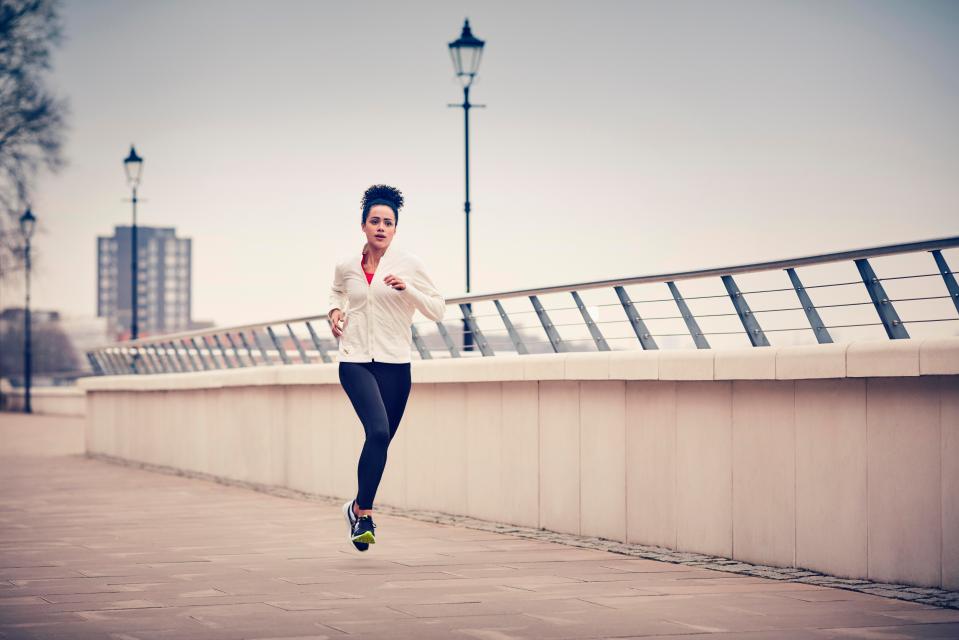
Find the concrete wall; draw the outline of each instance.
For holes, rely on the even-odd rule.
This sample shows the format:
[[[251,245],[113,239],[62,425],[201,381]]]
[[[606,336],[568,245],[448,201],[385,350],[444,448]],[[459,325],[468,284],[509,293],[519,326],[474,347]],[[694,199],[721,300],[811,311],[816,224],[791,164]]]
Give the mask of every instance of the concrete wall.
[[[762,564],[803,567],[841,576],[959,589],[959,338],[717,351],[605,352],[414,361],[414,387],[375,501],[379,504],[432,510],[559,531],[719,555]],[[362,429],[332,365],[302,365],[157,376],[101,377],[82,381],[89,392],[87,450],[92,452],[348,499],[356,492],[356,464],[363,441]]]

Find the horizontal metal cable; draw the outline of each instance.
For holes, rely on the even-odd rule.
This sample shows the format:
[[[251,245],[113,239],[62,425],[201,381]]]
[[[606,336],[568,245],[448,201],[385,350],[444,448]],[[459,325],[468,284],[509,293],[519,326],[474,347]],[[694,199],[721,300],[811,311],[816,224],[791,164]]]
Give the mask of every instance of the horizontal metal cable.
[[[883,326],[882,322],[874,322],[872,323],[866,323],[844,324],[828,325],[824,325],[824,328],[846,328],[853,327],[876,326]]]
[[[931,296],[910,298],[894,299],[890,299],[890,302],[920,301],[924,300],[943,299],[950,299],[953,297],[949,295],[942,296]]]
[[[678,316],[663,316],[653,317],[643,316],[641,320],[645,321],[663,320],[670,319],[681,319],[684,317],[680,315]],[[625,318],[619,319],[599,321],[594,321],[595,325],[596,324],[621,323],[628,322],[628,318],[624,317]]]
[[[935,277],[940,276],[945,274],[940,273],[936,273],[928,274],[912,275],[900,276],[890,276],[881,278],[877,278],[881,281],[904,279],[916,278],[931,277]],[[955,274],[958,272],[952,271],[946,273],[951,274]]]
[[[748,295],[764,293],[779,292],[792,292],[796,290],[792,287],[782,288],[765,290],[745,291],[741,291],[741,295]]]
[[[685,300],[713,299],[718,298],[728,298],[728,294],[715,294],[717,295],[694,296],[687,297],[683,295],[682,299]],[[674,298],[666,298],[662,299],[640,300],[632,300],[633,304],[655,303],[668,302],[675,302]]]
[[[751,309],[751,313],[765,313],[770,312],[793,311],[800,311],[804,310],[803,307],[788,307],[790,308],[767,309]]]
[[[832,283],[813,285],[808,285],[804,284],[803,287],[805,289],[824,288],[842,286],[846,286],[857,285],[862,286],[863,284],[862,280],[857,280],[853,281],[844,282],[836,283]]]
[[[830,304],[821,304],[815,305],[816,310],[817,309],[831,308],[853,306],[869,305],[873,305],[872,301],[865,301],[861,302],[844,303]]]
[[[959,318],[941,318],[937,319],[932,319],[910,320],[903,320],[904,324],[918,323],[931,322],[948,322],[959,321]]]
[[[670,333],[648,334],[653,337],[691,337],[689,333],[685,332],[686,333]],[[632,340],[637,340],[634,336]],[[701,333],[700,335],[705,335]]]

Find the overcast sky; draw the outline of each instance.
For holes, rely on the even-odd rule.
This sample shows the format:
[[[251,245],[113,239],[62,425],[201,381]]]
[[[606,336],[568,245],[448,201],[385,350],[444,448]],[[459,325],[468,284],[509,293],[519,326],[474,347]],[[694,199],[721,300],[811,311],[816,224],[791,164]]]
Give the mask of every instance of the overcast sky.
[[[334,261],[361,248],[359,199],[366,186],[385,181],[407,194],[395,240],[422,257],[444,295],[465,291],[462,111],[446,106],[463,98],[446,49],[467,16],[487,47],[471,98],[489,106],[472,112],[472,291],[478,292],[714,266],[950,235],[959,232],[959,2],[851,2],[515,2],[233,2],[76,0],[63,5],[66,41],[56,53],[50,84],[72,104],[65,170],[41,177],[33,208],[39,220],[33,306],[87,317],[96,313],[96,237],[131,219],[122,163],[132,141],[145,160],[139,224],[176,227],[178,235],[194,238],[194,318],[232,324],[324,313]],[[15,283],[3,292],[3,304],[12,304],[23,290]]]

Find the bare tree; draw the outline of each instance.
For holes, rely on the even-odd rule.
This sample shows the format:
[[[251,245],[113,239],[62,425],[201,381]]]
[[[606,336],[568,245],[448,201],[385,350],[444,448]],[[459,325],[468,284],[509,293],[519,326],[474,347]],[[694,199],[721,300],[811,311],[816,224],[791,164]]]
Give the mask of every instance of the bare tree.
[[[38,375],[62,372],[76,371],[80,369],[80,360],[72,341],[57,322],[39,322],[31,324],[32,368],[33,372]],[[0,334],[0,363],[5,376],[23,376],[24,328],[21,312],[19,321],[10,322]]]
[[[33,180],[42,166],[56,172],[63,164],[62,149],[67,103],[53,95],[44,85],[44,76],[50,68],[51,49],[61,41],[61,28],[58,12],[59,0],[0,0],[0,281],[21,267],[22,257],[19,218],[29,203]]]

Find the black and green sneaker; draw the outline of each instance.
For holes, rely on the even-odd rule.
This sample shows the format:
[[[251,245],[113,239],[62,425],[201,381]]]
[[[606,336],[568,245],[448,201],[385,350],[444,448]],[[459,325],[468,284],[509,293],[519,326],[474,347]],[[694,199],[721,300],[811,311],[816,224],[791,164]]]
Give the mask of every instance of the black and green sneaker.
[[[372,516],[367,514],[359,516],[354,525],[352,533],[352,541],[355,543],[365,543],[370,544],[375,543],[375,539],[374,530],[376,526],[373,522]]]
[[[353,510],[354,499],[343,505],[343,512],[348,524],[349,533],[353,546],[359,551],[367,551],[369,546],[367,543],[352,541],[353,529],[356,523],[357,517],[354,513]]]

